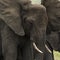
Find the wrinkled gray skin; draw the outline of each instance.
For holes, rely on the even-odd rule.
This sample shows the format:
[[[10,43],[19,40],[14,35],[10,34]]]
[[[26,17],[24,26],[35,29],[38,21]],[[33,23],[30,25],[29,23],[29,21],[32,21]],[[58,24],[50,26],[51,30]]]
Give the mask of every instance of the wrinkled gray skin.
[[[60,46],[60,1],[59,0],[42,0],[42,3],[46,7],[46,10],[47,10],[47,15],[48,15],[47,37],[51,38],[48,40],[51,44],[54,50],[54,49],[60,51],[60,47],[59,46]],[[52,32],[53,32],[53,33]],[[50,37],[49,36],[50,36]]]
[[[37,60],[40,59],[43,60],[43,59],[46,60],[45,57],[47,56],[45,55],[46,53],[45,53],[45,47],[44,46],[45,39],[44,39],[45,38],[45,33],[46,33],[46,25],[47,25],[47,16],[43,14],[46,14],[46,10],[45,10],[45,7],[42,6],[32,6],[32,7],[30,7],[32,10],[31,12],[27,14],[27,19],[26,19],[26,23],[24,24],[24,23],[23,23],[25,27],[25,24],[26,24],[26,27],[24,28],[24,31],[25,31],[26,35],[29,35],[30,32],[30,37],[32,41],[34,41],[40,50],[44,52],[44,55],[37,52],[35,53],[36,55],[35,56],[37,56],[37,57],[34,57]],[[19,36],[19,34],[18,35],[17,34],[15,34],[15,30],[13,30],[10,28],[10,25],[8,25],[4,22],[4,20],[2,21],[2,19],[1,19],[1,25],[2,27],[1,27],[1,37],[3,38],[2,40],[4,41],[2,41],[4,43],[2,44],[2,48],[5,48],[3,49],[3,55],[5,60],[8,60],[9,59],[9,60],[14,60],[17,58],[16,56],[17,55],[17,52],[16,51],[17,51],[17,46],[19,44],[20,50],[22,50],[23,52],[26,53],[27,50],[24,52],[25,49],[27,49],[24,47],[25,44],[28,47],[28,43],[29,43],[29,41],[26,41],[26,40],[29,40],[27,38],[29,38],[29,36],[26,38],[26,36],[23,36],[23,37]],[[8,52],[4,53],[4,51],[6,51],[6,48],[10,47],[9,50],[7,48]],[[32,30],[30,28],[31,27],[31,24],[34,24],[32,25],[33,29]],[[22,40],[24,40],[24,41],[28,42],[27,44],[26,43],[24,44],[24,42]],[[9,43],[6,45],[6,41],[9,41],[7,43]],[[19,59],[21,60],[22,58],[21,58],[21,55],[20,55],[20,58]],[[32,15],[28,15],[28,14],[31,14],[32,13]],[[24,48],[23,49],[21,48],[23,46]],[[12,55],[13,57],[9,56]],[[37,9],[34,11],[34,9]],[[31,16],[34,16],[31,18]],[[29,20],[32,20],[32,21],[29,21]],[[21,51],[20,51],[20,54],[21,54]],[[7,54],[7,55],[4,55],[4,54]],[[17,42],[19,41],[20,43]],[[38,13],[37,15],[36,13]],[[25,20],[24,18],[23,20]],[[41,20],[39,20],[40,18]],[[30,27],[28,28],[28,26]],[[8,37],[8,39],[6,37]],[[38,55],[36,53],[38,53]],[[24,54],[23,55],[25,57]],[[27,60],[29,60],[29,58]],[[39,13],[41,13],[39,14]],[[35,19],[35,18],[37,18]],[[37,26],[39,26],[37,27]],[[29,31],[27,32],[27,31]],[[35,33],[35,32],[37,32]],[[7,36],[7,35],[9,35]],[[42,36],[40,37],[40,36]],[[40,44],[40,43],[42,43]],[[10,45],[10,44],[12,44]],[[23,44],[21,45],[21,44]],[[6,56],[8,56],[6,57]],[[41,57],[43,57],[41,58]],[[33,8],[33,9],[32,8]],[[33,12],[33,13],[32,12]],[[45,17],[45,18],[44,17]],[[31,18],[31,19],[30,18]],[[33,18],[33,19],[32,18]],[[38,21],[37,21],[38,20]],[[30,30],[31,30],[31,31]],[[25,40],[24,39],[25,39]],[[37,40],[38,39],[38,40]],[[31,42],[31,41],[30,41]],[[28,48],[29,49],[29,48]],[[12,52],[13,52],[13,53]],[[12,54],[11,54],[12,53]],[[9,54],[10,54],[10,55]],[[30,60],[31,60],[31,59]]]
[[[49,29],[53,31],[59,32],[60,30],[60,1],[58,0],[50,0],[52,1],[47,0],[45,1],[42,2],[42,3],[46,8],[48,16],[48,22],[49,20],[48,27]]]
[[[34,53],[33,54],[33,58],[37,60],[53,60],[53,54],[51,53],[45,48],[45,41],[46,41],[46,26],[47,26],[48,19],[47,18],[46,10],[45,7],[43,5],[32,5],[29,7],[29,11],[25,15],[25,16],[23,16],[23,27],[24,27],[24,29],[27,35],[29,35],[30,32],[30,40],[32,40],[33,42],[35,42],[36,45],[37,45],[38,48],[44,53],[40,53],[37,51],[35,49],[33,50]],[[49,49],[51,49],[52,52],[52,50],[49,45]],[[29,28],[28,27],[29,26]],[[30,28],[30,27],[32,27]],[[24,15],[24,14],[23,14]]]
[[[23,5],[23,2],[26,3],[27,2],[28,4],[30,4],[29,2],[31,2],[29,0],[25,0],[23,1],[23,0],[17,0],[15,1],[15,0],[12,0],[12,1],[11,0],[0,0],[0,6],[1,8],[0,8],[0,20],[1,22],[0,22],[0,27],[1,29],[0,28],[1,38],[2,38],[2,53],[4,58],[4,60],[16,60],[17,59],[17,46],[20,45],[20,50],[24,43],[25,43],[26,40],[22,39],[25,38],[24,34],[25,35],[25,33],[21,23],[21,17],[19,13],[20,13],[20,9],[19,9],[21,4]],[[26,5],[26,9],[28,7],[28,5]],[[24,5],[25,8],[25,5]],[[27,1],[25,2],[25,1]],[[28,2],[29,1],[29,2]],[[7,3],[6,3],[7,2]],[[23,41],[24,41],[24,42]]]
[[[34,54],[33,58],[37,60],[39,59],[40,60],[40,59],[43,60],[43,57],[45,59],[43,54],[44,53],[45,49],[44,43],[45,41],[45,34],[47,22],[47,19],[45,7],[44,7],[41,5],[32,5],[29,7],[29,11],[24,15],[26,16],[23,16],[23,21],[24,19],[23,23],[24,25],[23,26],[27,35],[29,35],[30,32],[30,40],[36,43],[37,46],[43,53],[38,53],[40,52],[35,51],[37,52],[33,51],[35,52],[32,54]],[[44,14],[45,14],[45,15],[44,16]],[[43,19],[43,17],[44,17],[44,18]],[[28,26],[29,26],[29,27],[28,28]],[[28,31],[28,29],[29,29],[29,30]],[[40,43],[39,44],[39,42],[40,42]]]
[[[34,10],[33,8],[33,13],[32,14],[34,18],[32,22],[33,22],[33,26],[32,27],[34,28],[30,31],[26,30],[28,31],[27,33],[24,27],[24,30],[20,23],[21,23],[20,19],[21,21],[19,12],[20,11],[19,9],[19,5],[21,2],[20,1],[18,2],[19,4],[18,4],[13,0],[13,2],[9,0],[8,2],[7,0],[7,3],[7,5],[4,0],[1,0],[0,2],[1,4],[0,3],[1,7],[0,12],[1,12],[0,16],[1,24],[1,31],[2,45],[2,53],[4,57],[4,60],[16,60],[17,58],[17,46],[21,47],[20,48],[20,55],[21,53],[20,58],[20,60],[22,59],[22,54],[23,54],[23,57],[25,57],[24,54],[26,51],[24,52],[24,49],[26,49],[25,46],[26,45],[27,46],[29,45],[25,43],[25,42],[34,41],[40,50],[44,52],[44,57],[43,55],[44,60],[45,60],[45,53],[46,55],[45,50],[44,44],[45,40],[44,40],[46,33],[46,28],[47,20],[47,16],[43,14],[46,14],[46,11],[44,7],[38,7],[37,5],[37,8],[34,14]],[[30,32],[30,39],[31,40],[27,41],[28,39],[27,40],[26,36],[24,36],[26,32],[27,36]],[[38,56],[38,58],[36,56],[35,59],[37,59],[41,58],[39,57],[40,53]],[[29,16],[28,18],[25,20],[29,20]],[[26,24],[30,26],[28,27],[32,26],[28,24]],[[2,7],[1,3],[2,4],[4,5]],[[28,21],[27,21],[27,22],[31,23]],[[9,3],[10,3],[12,4],[8,4]],[[35,14],[38,13],[37,15]],[[23,53],[21,54],[22,51]],[[23,3],[22,5],[24,5]],[[16,21],[16,25],[15,23]],[[27,26],[26,27],[27,30]],[[24,48],[22,48],[23,46]],[[25,9],[25,6],[24,7]],[[30,16],[31,18],[31,15]],[[40,19],[42,20],[39,20]],[[28,37],[29,39],[29,36]]]
[[[37,46],[43,53],[38,53],[37,51],[34,55],[36,60],[41,59],[41,60],[45,60],[45,54],[44,53],[45,53],[45,45],[44,44],[45,44],[45,36],[47,36],[45,34],[46,33],[46,25],[47,25],[47,15],[46,15],[46,10],[45,10],[45,7],[43,7],[42,5],[39,6],[39,5],[32,6],[32,8],[34,8],[34,9],[32,9],[32,12],[30,12],[32,15],[29,16],[33,16],[29,18],[33,18],[33,21],[32,22],[33,22],[33,28],[31,32],[31,40],[35,42]],[[38,53],[38,54],[37,53]]]
[[[1,26],[1,38],[2,38],[2,54],[3,54],[4,60],[16,60],[17,59],[17,48],[19,46],[20,47],[20,60],[22,59],[22,54],[23,54],[23,57],[24,57],[24,49],[25,49],[24,45],[27,44],[25,42],[30,42],[26,40],[29,38],[29,36],[26,38],[26,36],[24,36],[25,35],[25,32],[27,34],[29,33],[29,31],[27,33],[24,27],[24,30],[23,30],[23,27],[21,26],[21,18],[20,17],[19,11],[21,11],[19,10],[19,5],[17,4],[17,1],[15,1],[13,0],[13,2],[9,0],[8,1],[6,0],[6,2],[3,0],[0,1],[1,4],[0,4],[1,6],[0,12],[2,13],[0,14],[0,20],[1,20],[1,23],[0,26]],[[35,35],[35,29],[37,28],[36,33],[38,32],[38,30],[40,30],[40,29],[39,29],[35,25],[30,35],[32,35],[31,39],[33,36],[32,34],[34,34]],[[21,2],[20,1],[18,3],[23,6],[24,10],[26,10],[27,8],[29,6],[27,5],[26,9],[25,9],[25,6],[26,4],[24,4],[26,2],[24,1],[24,3],[21,3],[22,1]],[[41,31],[44,30],[45,33],[45,30],[44,30],[45,29],[45,27],[43,29],[41,28]],[[35,22],[34,25],[36,24],[37,25],[39,22],[37,22],[37,24]],[[44,44],[44,41],[42,41],[42,44]],[[42,23],[45,22],[45,20],[44,21],[42,21]],[[41,47],[41,49],[44,48],[44,46],[43,47]],[[38,14],[39,17],[41,16]],[[41,12],[38,12],[38,13],[41,13]],[[21,55],[21,52],[23,52]],[[41,11],[44,10],[42,9]],[[24,48],[22,48],[23,46]],[[28,58],[27,60],[29,60]],[[3,6],[2,6],[3,3]],[[33,16],[36,17],[36,16]],[[46,23],[43,23],[46,24]],[[38,25],[39,26],[40,24]],[[25,45],[28,46],[28,45]],[[6,3],[6,2],[8,2]],[[10,3],[12,3],[10,4]],[[5,4],[7,4],[5,5]],[[37,18],[37,19],[39,19]],[[29,20],[27,19],[27,20]],[[38,36],[37,37],[38,38]],[[42,37],[41,38],[42,39]],[[15,2],[15,3],[14,3]],[[14,7],[14,8],[13,8]],[[39,10],[38,10],[39,11]],[[33,19],[34,20],[34,19]],[[16,24],[15,23],[16,23]],[[43,26],[43,25],[42,25]],[[45,26],[45,25],[44,25]],[[26,26],[27,27],[27,26]],[[29,26],[30,27],[30,26]],[[35,28],[36,27],[36,28]],[[27,29],[27,28],[26,28]],[[41,33],[42,34],[42,33]],[[35,38],[34,38],[35,39]],[[32,40],[33,41],[33,40]],[[35,40],[34,40],[35,41]],[[24,42],[23,42],[24,41]],[[30,60],[31,60],[31,59]]]
[[[48,41],[51,45],[53,49],[60,52],[60,33],[55,32],[51,32],[51,34],[47,35],[47,39]]]

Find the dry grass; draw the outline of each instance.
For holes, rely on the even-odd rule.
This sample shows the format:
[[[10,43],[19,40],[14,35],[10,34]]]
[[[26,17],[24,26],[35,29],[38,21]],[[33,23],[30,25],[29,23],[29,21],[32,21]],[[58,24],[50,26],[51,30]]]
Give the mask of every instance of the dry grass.
[[[54,59],[56,60],[60,60],[60,52],[54,51]]]

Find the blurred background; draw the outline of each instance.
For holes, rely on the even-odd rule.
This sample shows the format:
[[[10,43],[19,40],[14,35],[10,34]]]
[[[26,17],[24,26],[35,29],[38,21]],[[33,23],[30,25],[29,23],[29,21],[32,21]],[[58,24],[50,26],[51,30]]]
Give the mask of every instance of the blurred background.
[[[56,51],[54,51],[54,59],[56,60],[60,60],[60,52]]]
[[[40,4],[41,2],[41,0],[31,0],[32,2],[32,4]]]

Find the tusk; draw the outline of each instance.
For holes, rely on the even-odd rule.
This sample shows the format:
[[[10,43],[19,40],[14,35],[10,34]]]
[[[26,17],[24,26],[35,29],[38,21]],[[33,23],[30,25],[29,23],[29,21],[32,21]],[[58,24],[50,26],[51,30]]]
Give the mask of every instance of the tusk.
[[[33,45],[36,50],[40,53],[43,53],[40,49],[39,50],[34,42],[33,41]]]
[[[47,49],[51,54],[52,52],[48,47],[45,43],[46,50]]]

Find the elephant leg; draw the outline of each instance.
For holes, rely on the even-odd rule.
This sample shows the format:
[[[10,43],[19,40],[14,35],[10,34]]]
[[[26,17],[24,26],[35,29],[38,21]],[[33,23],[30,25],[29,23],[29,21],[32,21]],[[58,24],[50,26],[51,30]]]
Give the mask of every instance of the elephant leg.
[[[4,24],[1,31],[2,43],[2,51],[4,59],[5,60],[16,60],[17,58],[17,43],[18,39],[16,38],[14,37],[16,37],[14,33],[6,24],[2,23],[3,24]]]

